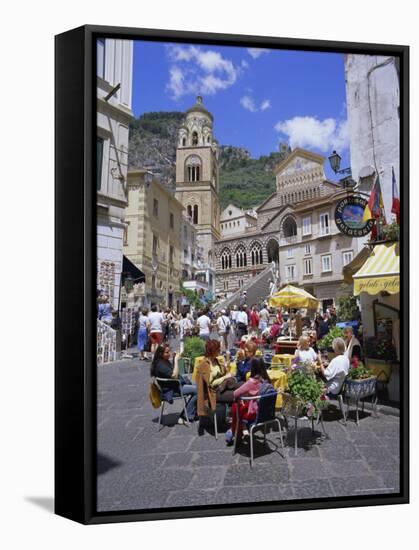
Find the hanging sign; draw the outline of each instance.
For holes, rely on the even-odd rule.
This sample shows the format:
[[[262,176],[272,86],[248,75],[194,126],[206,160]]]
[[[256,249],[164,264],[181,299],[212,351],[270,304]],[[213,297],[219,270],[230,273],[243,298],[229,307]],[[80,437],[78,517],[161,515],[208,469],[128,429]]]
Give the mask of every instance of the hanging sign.
[[[372,229],[374,225],[374,220],[373,219],[366,221],[363,220],[363,216],[365,208],[367,205],[367,200],[359,195],[349,195],[338,202],[335,209],[335,223],[340,232],[351,237],[362,237],[368,234]]]

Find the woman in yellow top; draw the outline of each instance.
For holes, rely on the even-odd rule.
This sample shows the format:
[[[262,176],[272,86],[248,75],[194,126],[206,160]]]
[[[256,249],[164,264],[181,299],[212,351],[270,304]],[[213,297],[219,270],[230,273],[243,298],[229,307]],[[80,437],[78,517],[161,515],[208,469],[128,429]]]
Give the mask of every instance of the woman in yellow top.
[[[220,342],[212,339],[206,342],[204,360],[208,361],[210,365],[210,374],[209,383],[211,387],[217,391],[217,402],[230,403],[234,403],[234,390],[240,387],[241,383],[238,383],[230,371],[230,354],[227,350],[225,364],[219,361],[220,347]]]

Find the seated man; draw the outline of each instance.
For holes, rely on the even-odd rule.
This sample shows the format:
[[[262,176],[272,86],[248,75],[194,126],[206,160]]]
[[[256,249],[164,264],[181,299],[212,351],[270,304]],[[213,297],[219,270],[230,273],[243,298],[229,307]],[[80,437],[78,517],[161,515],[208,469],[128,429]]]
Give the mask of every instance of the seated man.
[[[326,369],[324,367],[322,363],[320,367],[321,373],[326,380],[327,386],[327,394],[329,398],[336,398],[340,391],[348,373],[350,365],[349,360],[345,355],[345,341],[341,338],[335,338],[332,343],[333,350],[336,354]]]

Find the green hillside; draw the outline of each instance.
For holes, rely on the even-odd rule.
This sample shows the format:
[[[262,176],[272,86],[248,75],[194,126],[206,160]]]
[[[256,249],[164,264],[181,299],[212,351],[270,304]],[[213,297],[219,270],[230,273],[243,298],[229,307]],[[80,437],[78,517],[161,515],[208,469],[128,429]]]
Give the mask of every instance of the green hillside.
[[[280,152],[273,152],[266,156],[262,156],[257,159],[251,158],[250,153],[245,149],[229,145],[219,145],[220,182],[220,202],[222,210],[231,202],[239,207],[247,209],[259,204],[275,190],[275,178],[273,172],[274,167],[289,153],[289,148],[283,145]],[[142,167],[150,169],[168,189],[174,191],[177,135],[178,128],[184,117],[184,113],[176,112],[155,112],[147,113],[132,121],[130,127],[129,168]]]

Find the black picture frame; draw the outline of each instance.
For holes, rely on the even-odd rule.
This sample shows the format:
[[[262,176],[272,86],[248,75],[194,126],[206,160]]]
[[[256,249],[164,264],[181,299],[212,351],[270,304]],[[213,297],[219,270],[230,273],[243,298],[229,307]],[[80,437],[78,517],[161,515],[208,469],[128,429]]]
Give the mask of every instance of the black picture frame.
[[[409,185],[409,46],[204,33],[166,30],[109,27],[88,25],[57,35],[55,42],[55,249],[55,513],[84,524],[88,524],[300,510],[409,503],[409,258]],[[400,494],[395,494],[294,501],[191,507],[97,513],[95,501],[96,467],[96,315],[96,267],[95,260],[96,242],[95,177],[94,146],[96,135],[95,38],[100,37],[139,40],[279,48],[286,49],[398,56],[400,61],[401,108],[400,165],[402,224],[400,239],[401,259],[401,362],[403,366],[401,375]]]

